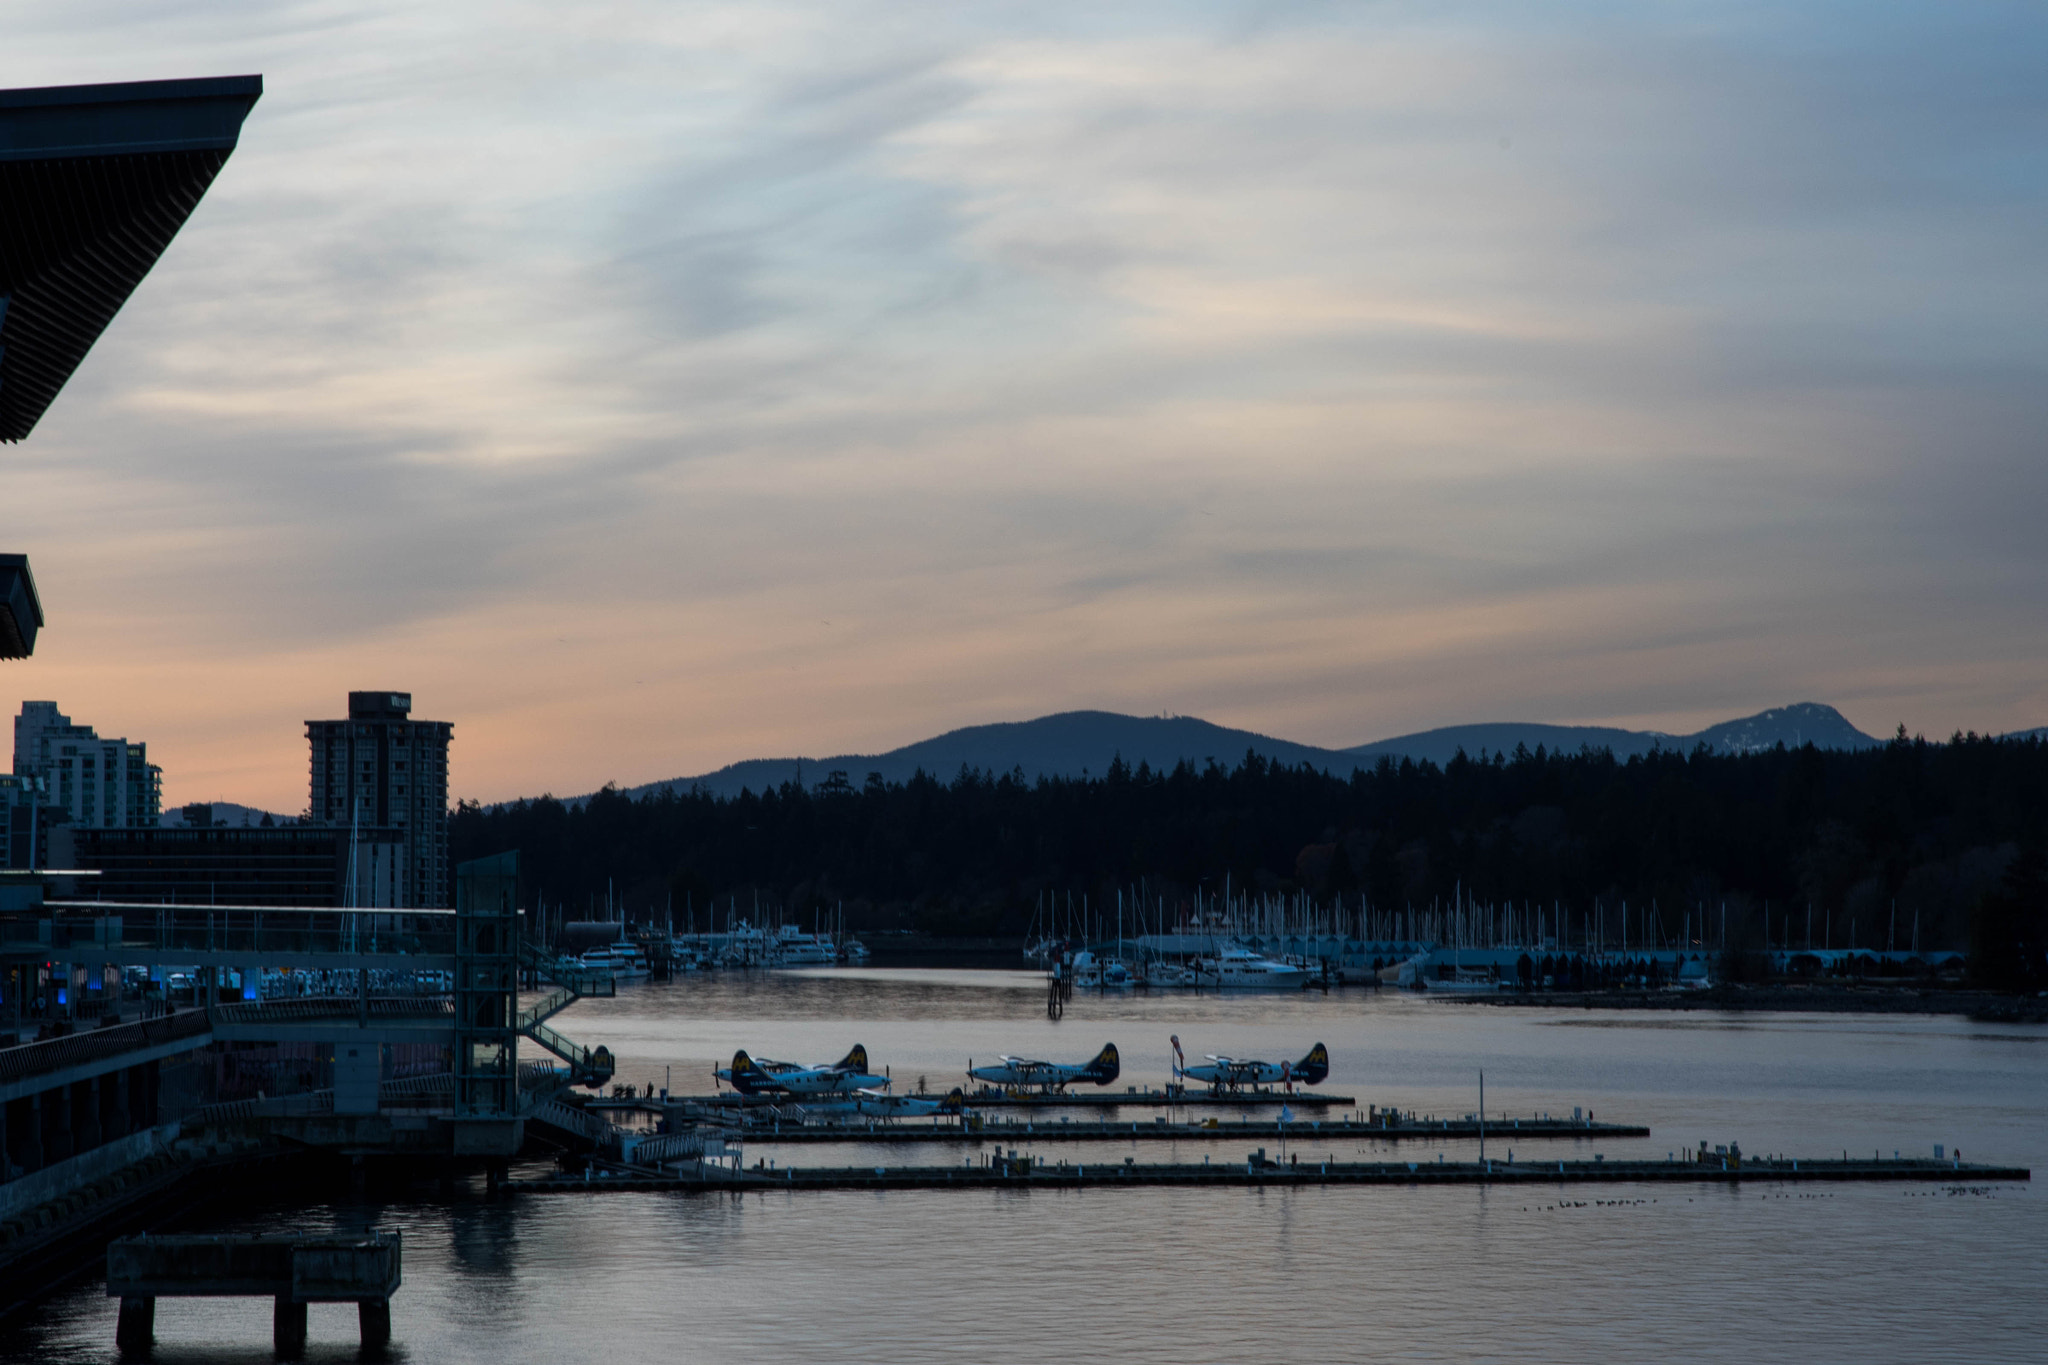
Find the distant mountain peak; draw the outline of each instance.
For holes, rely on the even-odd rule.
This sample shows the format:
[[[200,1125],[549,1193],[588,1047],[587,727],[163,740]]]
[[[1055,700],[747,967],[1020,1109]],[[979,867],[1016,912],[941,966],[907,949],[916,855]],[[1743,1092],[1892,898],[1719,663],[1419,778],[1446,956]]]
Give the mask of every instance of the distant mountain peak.
[[[855,789],[876,773],[886,782],[903,782],[919,771],[948,782],[964,767],[999,776],[1021,770],[1025,778],[1101,776],[1118,756],[1133,769],[1144,763],[1165,771],[1178,764],[1236,766],[1252,751],[1271,761],[1346,774],[1385,756],[1446,764],[1455,754],[1512,753],[1519,746],[1575,753],[1584,748],[1607,749],[1622,759],[1656,750],[1688,752],[1702,743],[1717,752],[1744,753],[1809,743],[1832,749],[1865,749],[1881,742],[1860,732],[1832,706],[1805,701],[1712,726],[1689,736],[1600,726],[1500,723],[1447,727],[1338,750],[1300,744],[1173,713],[1140,717],[1102,710],[1070,710],[1023,721],[994,722],[960,728],[882,753],[749,760],[693,777],[681,777],[620,789],[629,798],[667,791],[725,796],[770,790],[795,781],[813,790],[841,771]]]
[[[1876,746],[1882,742],[1860,731],[1832,706],[1804,701],[1714,725],[1689,735],[1594,726],[1575,726],[1510,722],[1445,727],[1356,746],[1343,751],[1356,757],[1375,759],[1382,755],[1445,763],[1460,750],[1475,758],[1480,753],[1511,753],[1518,746],[1575,752],[1583,748],[1606,749],[1623,759],[1657,750],[1688,752],[1702,744],[1719,753],[1765,752],[1781,743],[1791,749],[1811,743],[1820,748],[1854,750]]]
[[[1752,716],[1709,727],[1690,738],[1693,743],[1705,743],[1720,752],[1745,753],[1772,749],[1782,742],[1789,749],[1811,743],[1820,748],[1855,750],[1877,746],[1881,741],[1858,730],[1836,708],[1822,703],[1803,702],[1765,710]]]

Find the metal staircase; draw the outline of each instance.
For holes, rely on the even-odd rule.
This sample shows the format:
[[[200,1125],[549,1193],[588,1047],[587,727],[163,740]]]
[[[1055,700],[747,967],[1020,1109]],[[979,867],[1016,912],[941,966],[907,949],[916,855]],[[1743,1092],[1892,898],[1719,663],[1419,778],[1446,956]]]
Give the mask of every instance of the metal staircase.
[[[608,1082],[616,1068],[611,1052],[604,1047],[586,1048],[546,1025],[545,1021],[580,999],[615,997],[617,984],[610,973],[592,970],[571,959],[547,958],[537,947],[523,940],[518,944],[521,966],[554,982],[556,988],[529,1007],[519,1011],[514,1022],[517,1032],[568,1064],[568,1083],[596,1087]]]
[[[544,1024],[537,1022],[520,1026],[520,1033],[568,1064],[571,1083],[594,1087],[609,1081],[615,1070],[614,1060],[609,1050],[601,1045],[594,1049],[585,1048]]]

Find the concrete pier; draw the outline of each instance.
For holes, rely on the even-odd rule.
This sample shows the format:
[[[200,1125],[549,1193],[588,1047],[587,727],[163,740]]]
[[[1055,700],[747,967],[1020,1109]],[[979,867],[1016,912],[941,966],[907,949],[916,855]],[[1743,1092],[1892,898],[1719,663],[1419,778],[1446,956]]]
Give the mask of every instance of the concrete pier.
[[[301,1355],[307,1342],[307,1305],[316,1302],[356,1302],[362,1345],[367,1351],[382,1348],[390,1336],[389,1298],[401,1284],[401,1234],[374,1231],[355,1237],[231,1236],[149,1236],[119,1239],[107,1249],[107,1294],[121,1299],[116,1343],[125,1355],[145,1355],[152,1344],[155,1299],[166,1296],[240,1297],[265,1295],[274,1299],[273,1344],[281,1358]]]

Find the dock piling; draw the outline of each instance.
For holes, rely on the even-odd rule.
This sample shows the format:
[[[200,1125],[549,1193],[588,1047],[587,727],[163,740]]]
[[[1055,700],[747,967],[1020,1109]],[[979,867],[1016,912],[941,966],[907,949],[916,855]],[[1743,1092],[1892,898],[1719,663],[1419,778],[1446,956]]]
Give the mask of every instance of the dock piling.
[[[153,1345],[153,1329],[155,1302],[154,1297],[124,1297],[120,1304],[116,1339],[118,1351],[125,1357],[140,1357],[148,1355]]]
[[[274,1349],[279,1358],[293,1359],[303,1354],[308,1337],[308,1306],[302,1302],[295,1302],[287,1295],[278,1295],[274,1301],[273,1329]]]
[[[379,1351],[388,1346],[391,1336],[391,1320],[389,1300],[363,1300],[358,1303],[360,1340],[362,1350],[366,1352]]]

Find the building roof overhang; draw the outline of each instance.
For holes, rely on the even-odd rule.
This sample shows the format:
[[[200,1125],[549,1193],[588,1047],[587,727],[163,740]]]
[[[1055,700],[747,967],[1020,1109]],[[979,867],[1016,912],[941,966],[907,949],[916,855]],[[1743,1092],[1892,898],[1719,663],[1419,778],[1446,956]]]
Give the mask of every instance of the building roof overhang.
[[[243,120],[263,91],[260,75],[0,91],[0,441],[19,441],[28,435],[90,349],[190,215],[236,145]]]
[[[0,553],[0,659],[24,658],[32,654],[37,633],[43,622],[42,612],[26,554]]]

